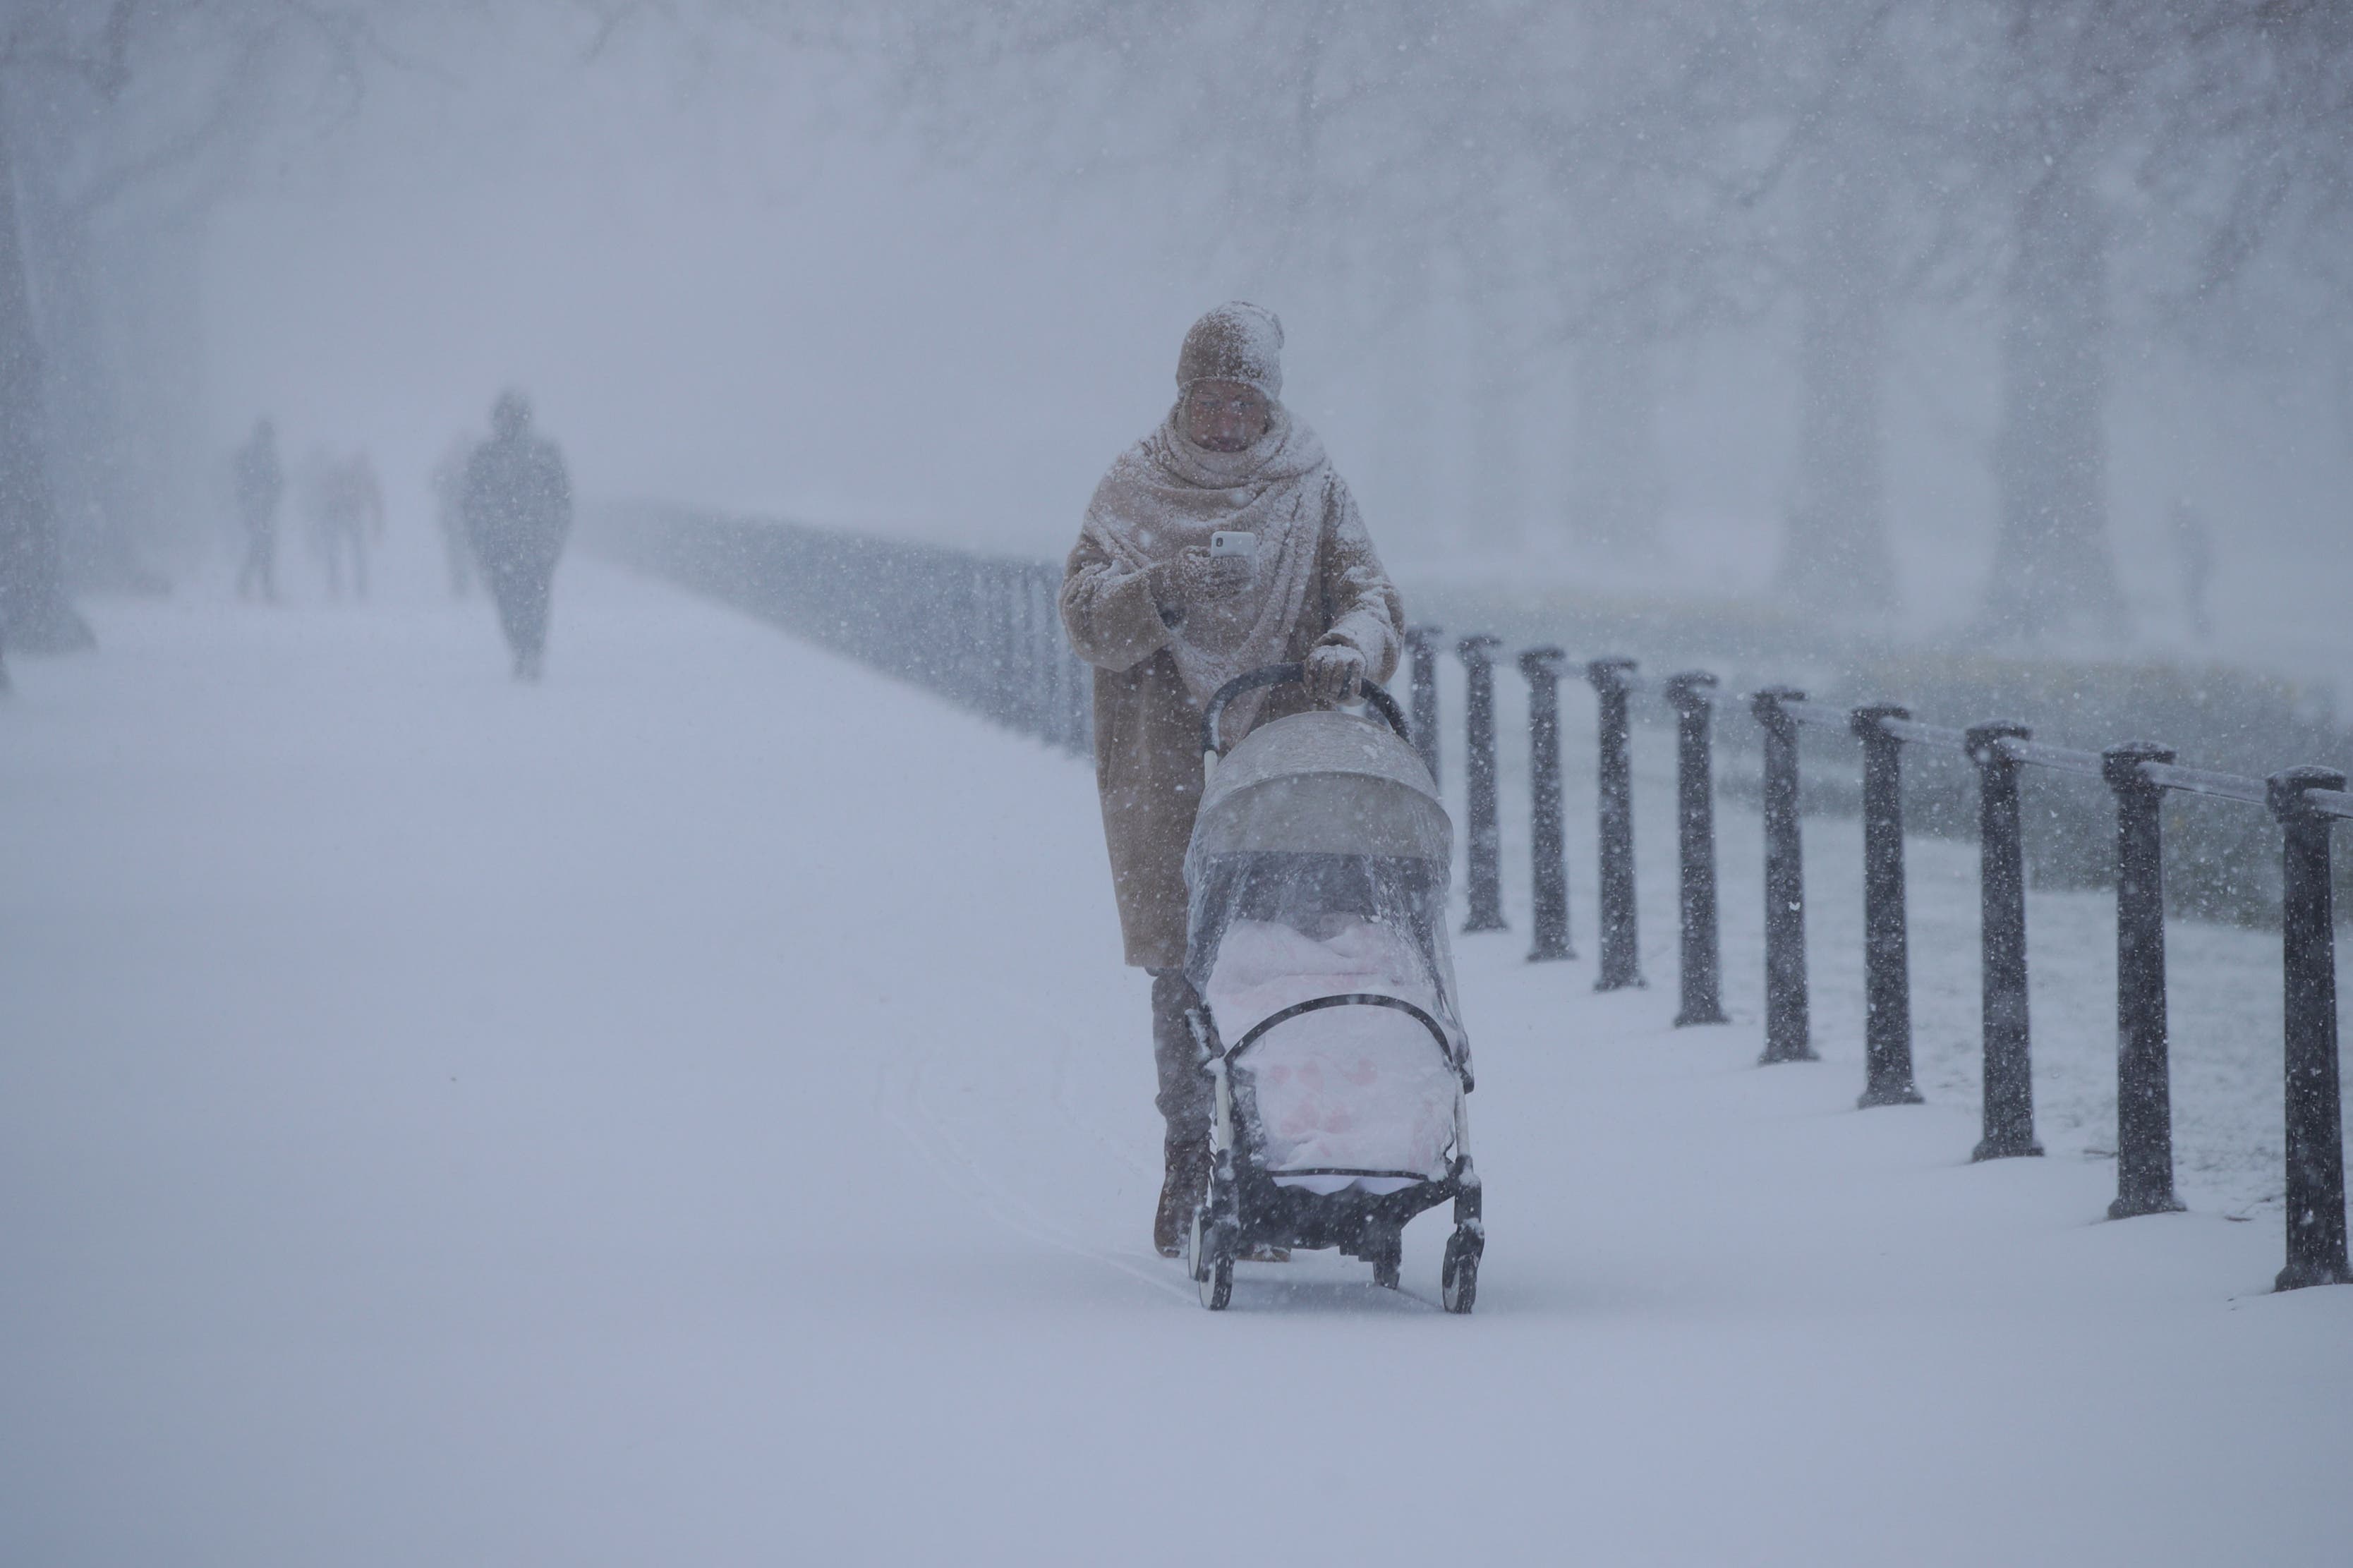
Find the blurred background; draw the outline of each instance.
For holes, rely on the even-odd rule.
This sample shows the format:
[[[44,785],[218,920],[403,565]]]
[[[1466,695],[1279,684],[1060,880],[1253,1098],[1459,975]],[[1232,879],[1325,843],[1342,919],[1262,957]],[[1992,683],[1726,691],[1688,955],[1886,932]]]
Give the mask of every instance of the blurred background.
[[[265,415],[290,455],[368,452],[388,499],[387,574],[433,580],[432,467],[507,384],[528,388],[588,499],[692,502],[1039,556],[1060,552],[1105,462],[1165,413],[1182,329],[1227,297],[1272,307],[1289,328],[1287,397],[1320,431],[1409,588],[1742,605],[1800,626],[2089,655],[2193,652],[2299,678],[2324,699],[2353,660],[2340,626],[2353,542],[2353,8],[2322,0],[1660,0],[1659,4],[1000,0],[5,0],[0,88],[0,527],[9,640],[19,649],[75,643],[74,594],[191,590],[231,554],[230,453]]]

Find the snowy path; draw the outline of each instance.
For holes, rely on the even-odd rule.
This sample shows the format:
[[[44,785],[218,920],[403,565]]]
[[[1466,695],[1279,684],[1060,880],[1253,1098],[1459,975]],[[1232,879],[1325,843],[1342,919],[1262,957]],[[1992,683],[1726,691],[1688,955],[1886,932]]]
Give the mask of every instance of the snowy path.
[[[0,1561],[12,1564],[1023,1563],[2341,1563],[2353,1516],[2353,1289],[2268,1296],[2278,1228],[2205,1212],[2107,1226],[2112,1166],[2067,1156],[1968,1167],[1975,1118],[1923,1042],[1931,1106],[1856,1115],[1854,1049],[1825,936],[1824,1064],[1757,1072],[1753,996],[1732,1028],[1675,1033],[1663,953],[1646,994],[1593,997],[1588,963],[1529,969],[1519,933],[1462,945],[1491,1241],[1476,1317],[1434,1310],[1438,1220],[1409,1235],[1404,1297],[1325,1258],[1245,1269],[1232,1312],[1213,1318],[1145,1245],[1155,1150],[1140,980],[1119,969],[1088,774],[1067,761],[723,612],[586,563],[568,572],[549,685],[511,688],[483,616],[438,605],[251,615],[212,602],[97,605],[102,657],[24,666],[0,736]]]

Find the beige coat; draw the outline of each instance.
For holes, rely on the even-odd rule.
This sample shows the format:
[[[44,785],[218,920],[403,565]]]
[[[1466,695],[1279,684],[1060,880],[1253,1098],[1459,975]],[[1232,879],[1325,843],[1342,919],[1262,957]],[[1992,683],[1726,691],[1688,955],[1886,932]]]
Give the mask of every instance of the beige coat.
[[[1201,791],[1200,710],[1191,699],[1168,648],[1173,636],[1154,601],[1146,572],[1124,568],[1084,535],[1069,558],[1060,602],[1064,625],[1077,655],[1094,668],[1094,750],[1106,840],[1129,965],[1172,969],[1185,962],[1187,921],[1182,866]],[[1364,655],[1367,679],[1386,683],[1397,666],[1404,613],[1398,593],[1381,566],[1345,485],[1335,479],[1328,489],[1308,591],[1281,661],[1301,661],[1318,642],[1345,642]],[[1302,686],[1275,689],[1254,721],[1260,722],[1314,706]],[[1240,739],[1229,717],[1226,743]]]

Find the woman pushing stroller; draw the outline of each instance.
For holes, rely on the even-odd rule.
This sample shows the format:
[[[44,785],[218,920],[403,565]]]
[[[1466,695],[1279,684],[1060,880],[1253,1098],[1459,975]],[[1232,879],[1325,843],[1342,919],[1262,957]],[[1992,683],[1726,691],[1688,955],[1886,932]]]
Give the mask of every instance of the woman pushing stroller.
[[[1355,700],[1363,681],[1386,682],[1397,664],[1403,610],[1350,494],[1313,430],[1281,402],[1282,328],[1272,312],[1237,301],[1209,311],[1186,333],[1177,368],[1178,399],[1160,426],[1121,455],[1097,488],[1067,566],[1060,609],[1074,651],[1094,668],[1095,757],[1105,832],[1127,963],[1152,973],[1152,1028],[1166,1166],[1154,1226],[1154,1244],[1163,1256],[1178,1256],[1210,1172],[1211,1085],[1186,1016],[1199,1000],[1186,975],[1188,899],[1183,867],[1202,792],[1202,710],[1232,679],[1269,665],[1303,664],[1305,682],[1240,694],[1223,715],[1229,741],[1275,717]]]

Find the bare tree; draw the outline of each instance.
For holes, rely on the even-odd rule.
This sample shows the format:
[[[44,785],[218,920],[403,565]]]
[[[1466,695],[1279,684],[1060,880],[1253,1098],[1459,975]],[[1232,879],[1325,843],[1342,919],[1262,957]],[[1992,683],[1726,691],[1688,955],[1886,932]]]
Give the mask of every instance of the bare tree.
[[[26,71],[19,94],[19,186],[51,416],[47,446],[68,583],[125,584],[148,580],[134,542],[143,518],[182,510],[191,474],[173,458],[195,424],[194,367],[176,363],[193,351],[193,324],[171,331],[194,307],[194,259],[203,216],[232,185],[262,124],[293,13],[282,7],[216,5],[130,6],[116,14],[131,19],[107,33],[107,69]],[[159,309],[147,299],[159,289],[173,297]],[[177,387],[178,405],[158,395]]]
[[[2103,0],[2002,0],[1998,41],[1989,56],[1998,116],[1983,144],[2010,205],[2010,251],[2001,280],[2001,421],[1995,449],[1998,509],[1995,555],[1981,613],[1989,626],[2030,637],[2075,622],[2112,635],[2125,628],[2125,610],[2107,530],[2105,427],[2108,385],[2110,222],[2098,187],[2101,164],[2132,96],[2154,65],[2155,28],[2135,24],[2129,5]]]
[[[1570,536],[1609,552],[1640,556],[1655,550],[1668,493],[1659,428],[1658,357],[1666,343],[1753,319],[1764,304],[1739,178],[1746,143],[1763,106],[1757,61],[1769,57],[1778,36],[1752,11],[1716,0],[1670,0],[1646,7],[1523,7],[1523,21],[1489,52],[1504,74],[1474,100],[1488,106],[1497,141],[1527,150],[1543,169],[1553,328],[1568,352],[1572,384],[1567,517]]]
[[[2301,0],[2002,0],[1996,61],[2003,113],[1985,145],[2011,205],[2010,249],[2003,282],[2003,419],[1996,454],[2000,501],[1996,558],[1983,612],[1988,623],[2030,635],[2072,622],[2116,630],[2126,619],[2107,534],[2104,420],[2109,387],[2109,339],[2117,319],[2111,259],[2119,243],[2112,192],[2122,179],[2161,199],[2156,243],[2193,256],[2184,306],[2212,296],[2270,241],[2322,238],[2298,259],[2324,274],[2344,255],[2353,180],[2353,19],[2343,6]]]
[[[1807,610],[1893,611],[1897,590],[1888,537],[1884,403],[1893,313],[1898,304],[1901,239],[1894,206],[1905,181],[1904,146],[1913,116],[1891,27],[1892,0],[1858,0],[1815,9],[1807,31],[1784,37],[1777,55],[1779,80],[1759,90],[1779,137],[1775,152],[1734,204],[1778,217],[1776,203],[1788,209],[1788,239],[1765,248],[1765,261],[1795,297],[1798,319],[1799,441],[1794,489],[1776,576],[1778,588]],[[1767,219],[1767,233],[1778,235],[1783,224]]]
[[[52,6],[21,5],[1,14],[6,31],[0,35],[0,638],[13,650],[59,651],[90,645],[90,632],[65,599],[61,579],[58,521],[44,440],[49,426],[44,360],[36,324],[19,190],[15,83],[25,70],[65,71],[85,76],[101,91],[119,81],[132,9],[127,0],[117,0],[95,37],[74,37]]]

